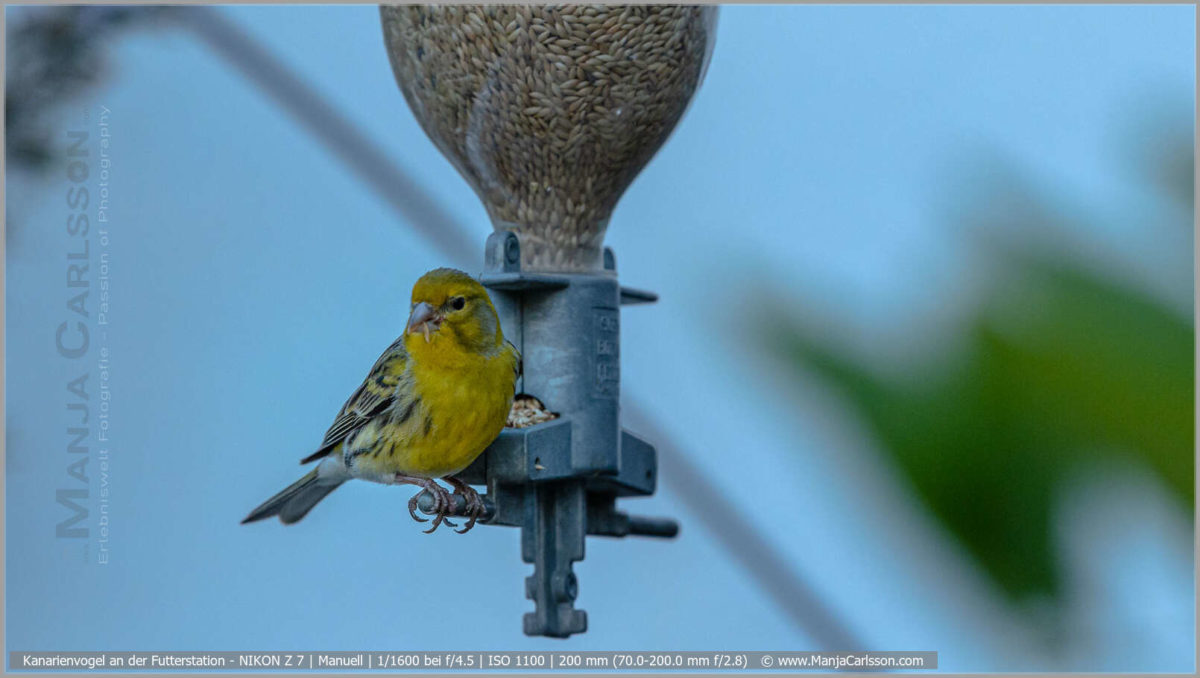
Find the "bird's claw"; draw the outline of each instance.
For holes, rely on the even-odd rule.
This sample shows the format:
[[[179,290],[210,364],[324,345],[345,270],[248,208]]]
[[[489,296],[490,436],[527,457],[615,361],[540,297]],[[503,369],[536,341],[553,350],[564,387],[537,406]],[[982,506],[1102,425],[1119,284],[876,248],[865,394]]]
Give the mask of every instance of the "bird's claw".
[[[453,501],[449,492],[433,481],[431,479],[425,489],[430,491],[434,498],[434,516],[430,528],[423,531],[428,534],[434,532],[440,525],[444,523],[452,528],[457,526],[449,520],[447,516],[453,508]]]
[[[444,523],[453,528],[458,526],[446,517],[453,510],[453,501],[449,492],[431,479],[406,476],[398,473],[395,478],[398,483],[417,485],[432,496],[434,501],[433,513],[435,514],[430,527],[425,533],[431,533]],[[417,515],[418,504],[421,492],[409,499],[408,507],[411,517],[418,522],[430,522],[429,519],[422,518]]]
[[[429,519],[420,517],[417,512],[419,498],[421,493],[418,493],[411,498],[408,503],[408,508],[410,515],[414,521],[421,522],[429,522]]]
[[[460,534],[465,533],[473,528],[478,520],[487,510],[480,494],[466,483],[454,477],[444,478],[446,482],[453,486],[457,493],[462,495],[464,503],[464,514],[469,518],[462,529],[457,529],[457,524],[450,520],[449,516],[453,514],[456,503],[455,496],[431,479],[408,476],[397,474],[395,478],[396,483],[412,484],[420,487],[432,497],[434,503],[431,512],[434,516],[430,526],[424,533],[433,533],[441,524],[446,524]],[[417,512],[421,492],[409,499],[408,508],[411,517],[417,522],[430,522],[430,520],[419,516]]]
[[[446,479],[448,483],[452,485],[457,492],[463,496],[465,507],[465,514],[470,518],[463,528],[455,531],[461,534],[465,533],[474,527],[478,519],[485,511],[485,507],[480,494],[466,483],[456,478],[451,477]]]
[[[452,528],[457,528],[456,524],[451,521],[443,514],[438,514],[433,520],[431,527],[423,532],[427,534],[434,532],[440,524],[445,524]]]

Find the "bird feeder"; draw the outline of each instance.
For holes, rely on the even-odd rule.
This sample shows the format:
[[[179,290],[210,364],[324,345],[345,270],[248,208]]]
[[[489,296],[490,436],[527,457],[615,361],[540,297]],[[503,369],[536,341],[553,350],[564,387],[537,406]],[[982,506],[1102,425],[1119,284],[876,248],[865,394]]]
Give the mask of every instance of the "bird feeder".
[[[446,6],[382,6],[381,13],[387,51],[400,89],[421,126],[479,195],[496,229],[486,242],[482,282],[493,295],[505,335],[523,353],[524,371],[517,390],[537,397],[557,418],[521,428],[508,428],[460,478],[471,484],[486,486],[484,524],[516,526],[522,529],[522,558],[535,566],[525,590],[536,608],[524,618],[525,634],[564,637],[587,630],[586,613],[573,607],[579,589],[572,563],[583,559],[585,535],[674,537],[679,527],[674,521],[630,516],[616,509],[617,498],[653,494],[657,478],[655,448],[619,426],[620,306],[655,301],[655,294],[619,286],[613,252],[602,244],[610,215],[621,195],[670,134],[703,78],[714,41],[716,8],[687,6]],[[455,513],[465,512],[465,502],[456,495]],[[427,494],[419,502],[426,511],[433,507]]]

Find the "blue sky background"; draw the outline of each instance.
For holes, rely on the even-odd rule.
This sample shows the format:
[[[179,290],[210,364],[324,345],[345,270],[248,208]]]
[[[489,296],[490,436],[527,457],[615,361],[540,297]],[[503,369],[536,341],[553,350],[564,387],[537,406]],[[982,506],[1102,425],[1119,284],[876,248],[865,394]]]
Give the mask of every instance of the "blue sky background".
[[[55,121],[57,131],[94,126],[100,105],[112,110],[112,438],[111,564],[86,563],[79,543],[53,538],[64,511],[52,497],[66,481],[66,383],[86,366],[57,356],[53,331],[66,316],[65,255],[77,246],[64,232],[66,178],[7,178],[7,649],[810,649],[812,645],[667,490],[626,504],[630,511],[679,517],[684,531],[675,542],[591,539],[577,571],[590,630],[565,642],[521,635],[524,565],[516,530],[493,528],[425,536],[406,514],[407,490],[358,483],[338,491],[299,525],[237,524],[250,508],[300,474],[295,462],[318,442],[334,413],[403,324],[411,282],[444,260],[272,102],[185,31],[134,32],[114,44],[112,77]],[[1063,199],[1087,205],[1095,241],[1156,263],[1123,273],[1190,313],[1192,236],[1165,229],[1154,213],[1125,214],[1126,205],[1140,203],[1117,137],[1160,109],[1194,115],[1194,7],[860,7],[723,7],[708,79],[673,137],[630,188],[612,218],[609,236],[624,283],[658,291],[660,304],[626,309],[622,324],[624,386],[736,501],[750,507],[768,497],[780,510],[759,517],[776,545],[871,648],[938,650],[942,670],[1194,670],[1191,523],[1150,479],[1134,474],[1103,498],[1084,485],[1064,501],[1063,520],[1082,580],[1110,583],[1076,609],[1088,629],[1068,654],[1051,654],[955,543],[942,533],[835,400],[813,388],[800,412],[779,394],[783,384],[730,333],[724,309],[764,285],[835,315],[889,352],[920,347],[914,316],[939,322],[973,286],[965,237],[946,224],[947,197],[972,183],[962,164],[990,158],[1017,166]],[[374,6],[230,7],[227,14],[305,76],[483,241],[491,227],[473,193],[421,132],[393,82]],[[94,336],[89,390],[98,393]],[[7,10],[10,27],[25,9]]]

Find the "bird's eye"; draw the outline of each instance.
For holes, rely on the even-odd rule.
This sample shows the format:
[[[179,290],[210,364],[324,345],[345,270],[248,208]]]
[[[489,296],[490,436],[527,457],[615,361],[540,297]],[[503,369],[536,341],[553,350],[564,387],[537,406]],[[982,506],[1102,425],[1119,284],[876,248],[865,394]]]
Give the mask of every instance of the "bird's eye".
[[[466,301],[464,297],[458,296],[460,297],[455,297],[450,300],[451,307],[455,310],[461,310],[465,307]]]

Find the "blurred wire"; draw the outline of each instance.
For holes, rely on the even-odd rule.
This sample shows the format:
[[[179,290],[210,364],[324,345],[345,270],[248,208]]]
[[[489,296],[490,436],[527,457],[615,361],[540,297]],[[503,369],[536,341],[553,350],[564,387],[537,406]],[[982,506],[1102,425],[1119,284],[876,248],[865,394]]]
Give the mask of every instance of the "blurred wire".
[[[319,94],[251,37],[213,7],[175,7],[171,14],[272,98],[322,142],[364,181],[383,197],[400,216],[446,254],[458,261],[469,261],[482,256],[482,246],[474,247],[469,244],[479,237],[456,221],[425,193],[405,171],[387,158],[353,123],[324,100]]]
[[[707,527],[727,551],[742,564],[794,622],[826,650],[863,650],[866,646],[855,638],[836,615],[820,598],[816,591],[797,575],[786,559],[724,495],[719,487],[708,480],[704,474],[638,406],[628,403],[622,410],[626,424],[655,445],[660,462],[659,477]]]
[[[469,244],[473,235],[444,212],[392,162],[377,151],[377,147],[317,93],[251,37],[211,7],[181,7],[174,10],[181,24],[195,31],[211,47],[272,96],[287,111],[302,122],[358,175],[385,198],[401,218],[429,238],[442,252],[462,266],[470,269],[480,255]],[[750,573],[762,588],[811,639],[827,650],[860,650],[866,648],[789,565],[787,559],[723,495],[719,487],[707,480],[702,472],[634,405],[623,410],[655,444],[669,473],[660,474],[691,511]]]

